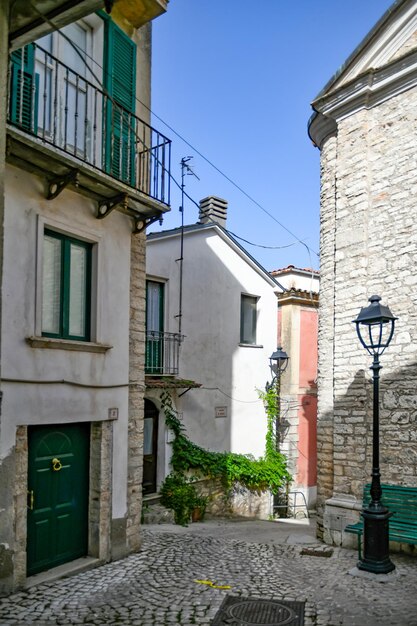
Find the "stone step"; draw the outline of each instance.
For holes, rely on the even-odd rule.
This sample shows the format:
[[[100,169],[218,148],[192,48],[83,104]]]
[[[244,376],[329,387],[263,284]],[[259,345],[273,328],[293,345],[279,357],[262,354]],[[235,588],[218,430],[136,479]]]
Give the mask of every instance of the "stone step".
[[[145,501],[143,505],[142,514],[142,524],[153,524],[174,523],[174,515],[173,511],[167,509],[159,503],[149,503],[149,504]]]

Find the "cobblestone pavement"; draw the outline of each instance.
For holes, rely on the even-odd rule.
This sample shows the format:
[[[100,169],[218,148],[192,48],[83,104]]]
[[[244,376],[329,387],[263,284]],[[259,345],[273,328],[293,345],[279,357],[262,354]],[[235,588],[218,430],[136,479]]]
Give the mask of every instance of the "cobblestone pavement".
[[[417,626],[417,561],[415,557],[392,555],[399,574],[387,583],[350,576],[348,572],[356,565],[357,552],[336,547],[331,558],[301,555],[303,544],[265,542],[241,540],[237,531],[235,540],[216,532],[213,524],[213,532],[178,532],[150,527],[143,530],[144,543],[141,552],[122,560],[52,583],[45,583],[0,600],[0,626],[54,625],[87,624],[125,626],[210,625],[226,594],[272,599],[306,601],[305,626]],[[219,585],[231,585],[231,590],[223,590],[197,583],[197,579],[209,580]]]

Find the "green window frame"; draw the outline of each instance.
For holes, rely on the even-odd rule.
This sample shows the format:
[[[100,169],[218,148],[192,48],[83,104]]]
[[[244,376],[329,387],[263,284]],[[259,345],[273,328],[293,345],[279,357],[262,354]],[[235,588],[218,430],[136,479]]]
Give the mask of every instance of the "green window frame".
[[[244,294],[241,294],[241,308],[240,331],[240,344],[256,345],[257,308],[258,297]]]
[[[92,244],[45,228],[43,241],[42,276],[42,336],[56,338],[84,341],[90,341],[91,335],[91,290]]]

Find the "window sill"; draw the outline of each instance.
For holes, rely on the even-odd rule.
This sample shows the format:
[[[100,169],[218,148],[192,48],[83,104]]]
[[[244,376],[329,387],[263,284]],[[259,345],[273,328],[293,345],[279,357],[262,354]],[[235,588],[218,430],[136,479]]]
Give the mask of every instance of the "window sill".
[[[248,348],[253,348],[262,349],[263,347],[263,345],[259,344],[255,344],[239,343],[240,348],[241,347]]]
[[[50,349],[57,349],[74,351],[98,353],[105,353],[113,347],[111,345],[80,341],[45,337],[37,337],[33,336],[26,338],[26,342],[33,348]]]

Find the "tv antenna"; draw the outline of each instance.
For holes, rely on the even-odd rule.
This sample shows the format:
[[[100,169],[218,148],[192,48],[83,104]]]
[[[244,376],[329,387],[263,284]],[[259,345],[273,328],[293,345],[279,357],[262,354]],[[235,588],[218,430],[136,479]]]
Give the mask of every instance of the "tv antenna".
[[[190,162],[193,158],[192,156],[182,157],[180,164],[181,166],[181,205],[179,208],[181,215],[181,226],[180,249],[180,257],[176,260],[179,264],[180,273],[179,280],[179,310],[178,315],[174,316],[178,318],[178,332],[181,336],[182,326],[182,303],[183,281],[184,242],[184,205],[185,195],[184,191],[185,187],[185,176],[193,176],[199,180],[201,179],[196,175]]]

